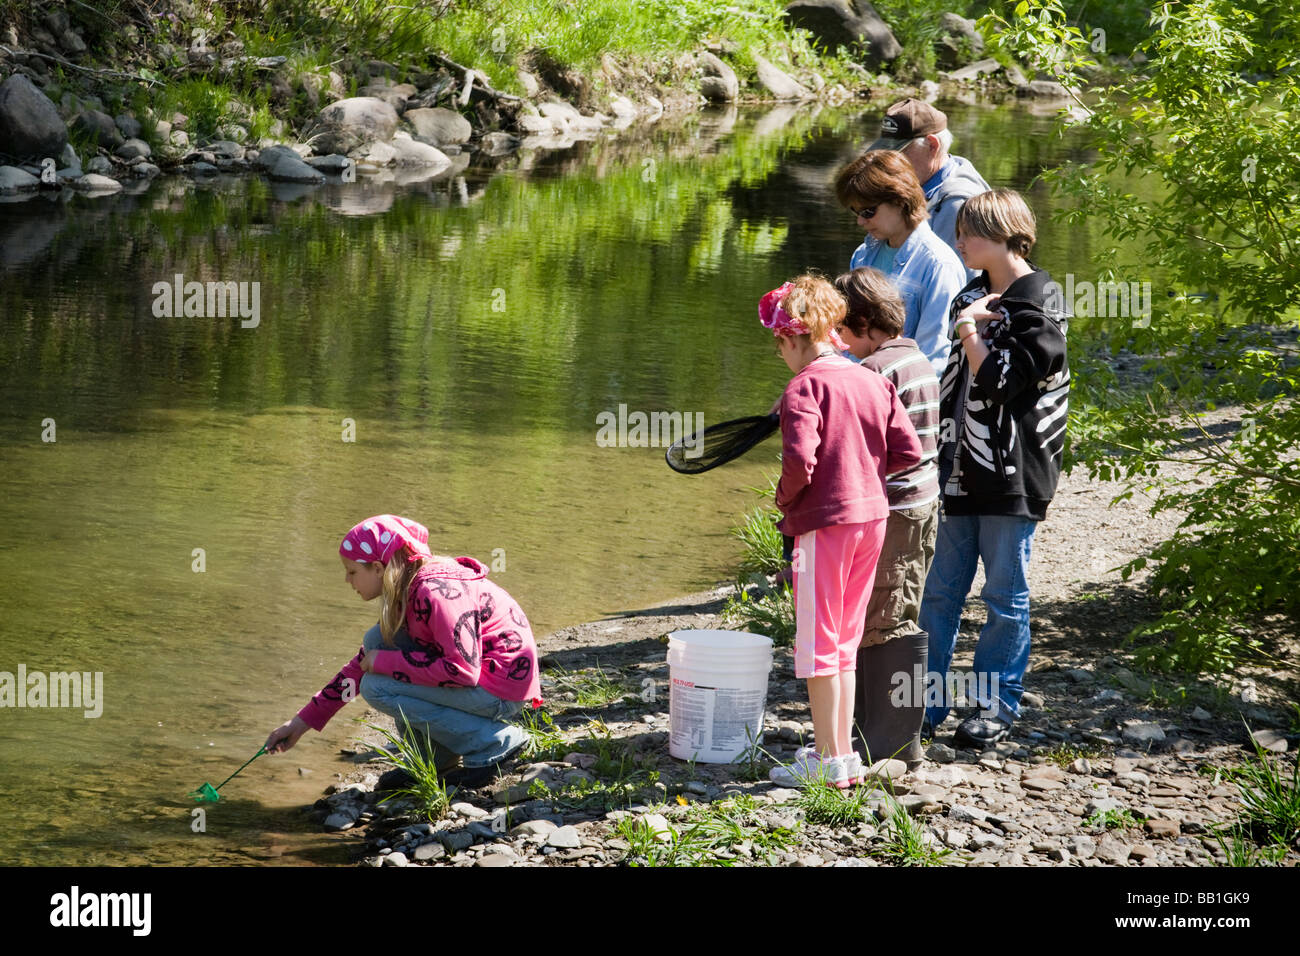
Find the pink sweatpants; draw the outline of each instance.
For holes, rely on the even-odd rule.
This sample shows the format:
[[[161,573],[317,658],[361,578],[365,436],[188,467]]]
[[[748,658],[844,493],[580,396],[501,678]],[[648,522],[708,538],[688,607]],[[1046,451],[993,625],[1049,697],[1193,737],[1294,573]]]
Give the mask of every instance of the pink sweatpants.
[[[856,669],[856,654],[860,643],[877,564],[883,544],[887,520],[883,518],[871,522],[823,527],[796,537],[793,565],[796,624],[794,666],[796,678],[822,677]]]

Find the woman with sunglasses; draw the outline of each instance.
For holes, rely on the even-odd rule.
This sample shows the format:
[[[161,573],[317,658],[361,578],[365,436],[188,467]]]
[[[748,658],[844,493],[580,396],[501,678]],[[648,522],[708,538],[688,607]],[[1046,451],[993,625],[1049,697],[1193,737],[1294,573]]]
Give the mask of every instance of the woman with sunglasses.
[[[911,164],[900,153],[890,150],[870,150],[843,169],[836,178],[835,188],[838,201],[855,215],[858,223],[868,234],[850,258],[850,270],[869,266],[886,274],[898,290],[906,306],[902,336],[913,340],[930,361],[937,376],[942,376],[949,357],[948,311],[953,298],[967,283],[967,271],[954,251],[928,227],[926,198]]]

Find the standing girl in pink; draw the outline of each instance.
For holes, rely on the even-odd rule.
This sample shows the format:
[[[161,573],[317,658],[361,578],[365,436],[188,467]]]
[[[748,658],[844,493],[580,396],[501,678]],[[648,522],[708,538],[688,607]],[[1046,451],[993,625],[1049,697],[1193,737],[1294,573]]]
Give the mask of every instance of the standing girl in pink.
[[[852,750],[856,657],[888,516],[885,476],[918,465],[923,449],[891,382],[841,357],[836,350],[845,348],[833,330],[845,314],[845,302],[829,281],[805,274],[765,295],[759,305],[761,323],[777,337],[780,353],[793,374],[779,405],[783,442],[782,471],[774,499],[783,516],[781,531],[796,538],[793,559],[796,621],[795,676],[807,679],[816,746],[799,748],[791,766],[773,768],[770,778],[784,786],[804,786],[818,781],[842,788],[861,781],[862,759]]]

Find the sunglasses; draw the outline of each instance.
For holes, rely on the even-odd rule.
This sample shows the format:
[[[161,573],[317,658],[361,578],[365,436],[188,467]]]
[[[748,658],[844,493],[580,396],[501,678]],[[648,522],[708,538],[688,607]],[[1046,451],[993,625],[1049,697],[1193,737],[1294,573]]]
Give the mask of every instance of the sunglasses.
[[[879,208],[879,203],[878,205],[860,211],[850,206],[849,209],[855,216],[864,220],[869,220],[873,218]]]

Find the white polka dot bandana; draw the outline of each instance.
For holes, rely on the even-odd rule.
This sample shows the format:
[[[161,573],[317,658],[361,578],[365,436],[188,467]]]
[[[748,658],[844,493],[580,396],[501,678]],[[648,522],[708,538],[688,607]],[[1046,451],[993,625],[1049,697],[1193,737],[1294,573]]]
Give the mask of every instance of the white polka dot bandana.
[[[386,565],[391,557],[404,547],[409,554],[431,555],[427,545],[428,531],[422,524],[389,513],[369,518],[353,527],[347,534],[340,545],[339,553],[345,558],[361,563],[379,562]]]

